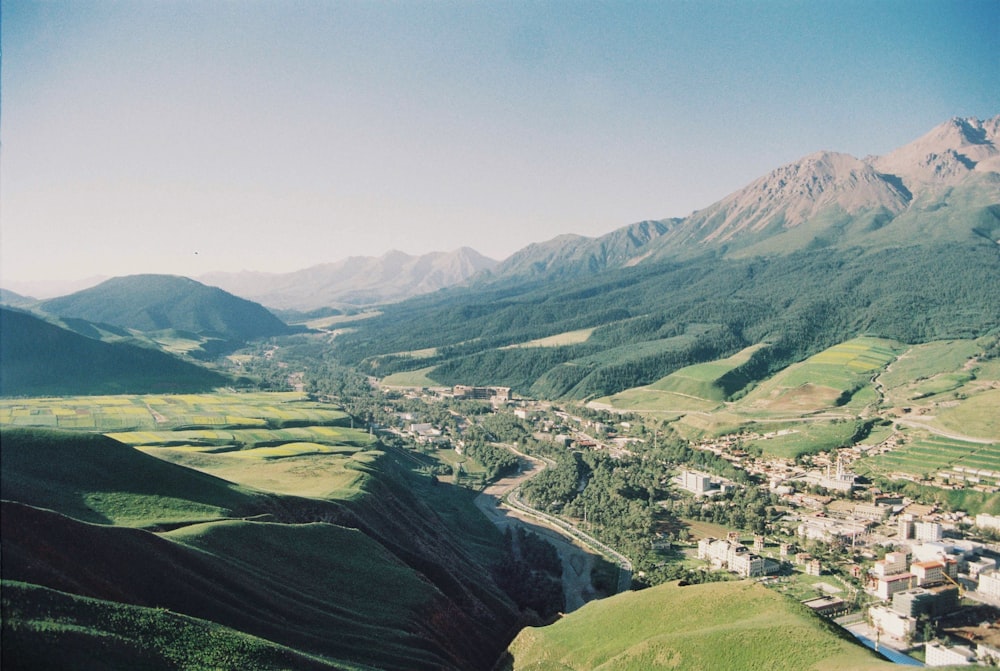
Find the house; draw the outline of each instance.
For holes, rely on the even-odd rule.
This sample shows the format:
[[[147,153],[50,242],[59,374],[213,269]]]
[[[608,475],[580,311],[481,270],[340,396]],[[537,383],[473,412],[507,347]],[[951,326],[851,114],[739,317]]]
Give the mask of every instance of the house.
[[[917,586],[923,586],[941,583],[945,581],[945,563],[942,561],[928,561],[924,562],[915,562],[911,564],[910,571],[914,576],[916,580]]]

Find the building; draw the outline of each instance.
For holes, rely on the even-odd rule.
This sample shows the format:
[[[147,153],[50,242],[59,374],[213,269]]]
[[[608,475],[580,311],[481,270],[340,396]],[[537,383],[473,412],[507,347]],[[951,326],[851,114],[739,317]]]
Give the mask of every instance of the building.
[[[959,607],[959,596],[957,587],[951,585],[933,589],[929,589],[918,587],[894,594],[892,600],[892,609],[900,614],[915,618],[924,615],[935,617],[952,612]]]
[[[977,514],[975,522],[976,526],[982,529],[987,529],[1000,530],[1000,516],[981,513],[982,514]]]
[[[923,587],[927,585],[939,584],[945,581],[945,563],[942,561],[928,561],[924,562],[915,562],[910,565],[910,572],[914,575],[917,586]]]
[[[914,586],[915,580],[914,576],[909,573],[904,573],[891,576],[883,577],[875,579],[873,592],[880,598],[885,601],[890,601],[895,594],[906,590]]]
[[[967,571],[970,577],[977,578],[980,574],[995,570],[997,566],[996,560],[986,557],[978,557],[977,559],[967,562]]]
[[[807,561],[805,565],[805,571],[807,575],[818,576],[822,574],[822,567],[821,562],[817,559],[812,559]]]
[[[682,488],[698,496],[713,495],[723,491],[722,484],[714,480],[708,475],[700,472],[684,470],[675,480]]]
[[[453,396],[458,399],[485,400],[505,402],[510,400],[510,387],[476,387],[464,385],[457,385],[453,387]]]
[[[876,561],[871,571],[872,575],[882,577],[900,574],[906,572],[907,564],[907,557],[906,553],[896,551],[887,553],[884,559]]]
[[[833,617],[845,612],[849,609],[848,604],[841,599],[829,596],[822,596],[802,601],[801,603],[820,615]]]
[[[976,659],[974,652],[968,646],[960,646],[948,647],[938,643],[929,643],[925,646],[926,658],[925,662],[927,666],[936,666],[969,665],[974,664]]]
[[[942,524],[933,522],[916,522],[914,525],[914,538],[919,541],[928,541],[932,542],[941,540],[942,536]]]
[[[745,545],[733,540],[722,540],[709,537],[699,540],[698,549],[698,559],[708,560],[713,569],[726,569],[736,573],[742,577],[757,577],[776,572],[780,566],[775,562],[770,562],[764,558],[751,552]]]
[[[877,522],[881,522],[888,518],[891,511],[889,507],[872,503],[856,503],[853,508],[852,515],[856,518],[869,520]]]
[[[977,593],[980,595],[1000,600],[1000,571],[995,570],[979,574],[979,579]]]
[[[879,605],[874,605],[869,608],[868,613],[874,629],[896,639],[905,640],[912,637],[917,627],[916,619],[899,613],[887,607]]]
[[[912,515],[904,514],[899,517],[898,524],[898,536],[899,540],[907,540],[913,538],[914,526]]]

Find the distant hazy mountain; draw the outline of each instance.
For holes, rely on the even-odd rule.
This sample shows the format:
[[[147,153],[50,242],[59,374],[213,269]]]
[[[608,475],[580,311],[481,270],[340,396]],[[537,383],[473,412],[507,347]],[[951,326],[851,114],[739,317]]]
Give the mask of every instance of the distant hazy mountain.
[[[13,307],[24,307],[38,303],[37,299],[27,296],[5,289],[0,289],[0,304]]]
[[[4,288],[11,290],[23,295],[30,296],[40,299],[45,299],[62,296],[92,287],[108,279],[106,276],[94,276],[78,280],[66,280],[4,281]]]
[[[27,313],[0,307],[0,395],[15,396],[42,395],[187,392],[209,390],[230,382],[224,376],[158,351],[122,343],[107,343],[92,339],[54,325]]]
[[[135,275],[110,279],[95,287],[66,296],[45,301],[40,306],[46,313],[60,317],[78,318],[147,332],[174,329],[230,340],[243,341],[289,333],[290,328],[260,305],[188,278],[165,275]]]
[[[340,304],[359,305],[392,302],[459,284],[480,272],[495,267],[496,262],[469,248],[461,248],[451,252],[437,252],[415,257],[395,250],[380,257],[354,257],[285,274],[252,272],[207,274],[198,278],[204,282],[277,309],[308,310]]]

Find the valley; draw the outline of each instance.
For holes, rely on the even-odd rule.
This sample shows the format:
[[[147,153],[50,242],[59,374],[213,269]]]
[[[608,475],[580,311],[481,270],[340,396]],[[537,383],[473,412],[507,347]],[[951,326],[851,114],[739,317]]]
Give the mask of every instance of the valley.
[[[244,274],[215,277],[243,297],[189,278],[150,274],[113,278],[74,294],[42,300],[9,294],[0,313],[0,471],[3,494],[3,664],[4,668],[476,669],[889,668],[856,634],[929,663],[963,654],[985,664],[1000,658],[1000,186],[999,118],[951,120],[886,156],[861,158],[821,151],[779,168],[687,218],[641,221],[596,238],[568,235],[529,245],[498,264],[469,250],[417,257],[394,253],[281,275]]]

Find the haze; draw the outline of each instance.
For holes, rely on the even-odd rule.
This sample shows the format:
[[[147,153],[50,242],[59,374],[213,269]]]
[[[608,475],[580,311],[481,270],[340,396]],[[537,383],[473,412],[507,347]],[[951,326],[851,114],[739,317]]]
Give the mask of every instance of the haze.
[[[865,156],[902,146],[951,116],[993,117],[1000,108],[1000,3],[986,2],[689,3],[505,2],[37,3],[2,1],[2,62],[0,283],[152,272],[194,275],[221,270],[289,271],[354,255],[379,255],[393,248],[413,254],[470,246],[499,260],[527,244],[566,232],[597,236],[636,220],[686,215],[719,199],[776,166],[823,148]]]

